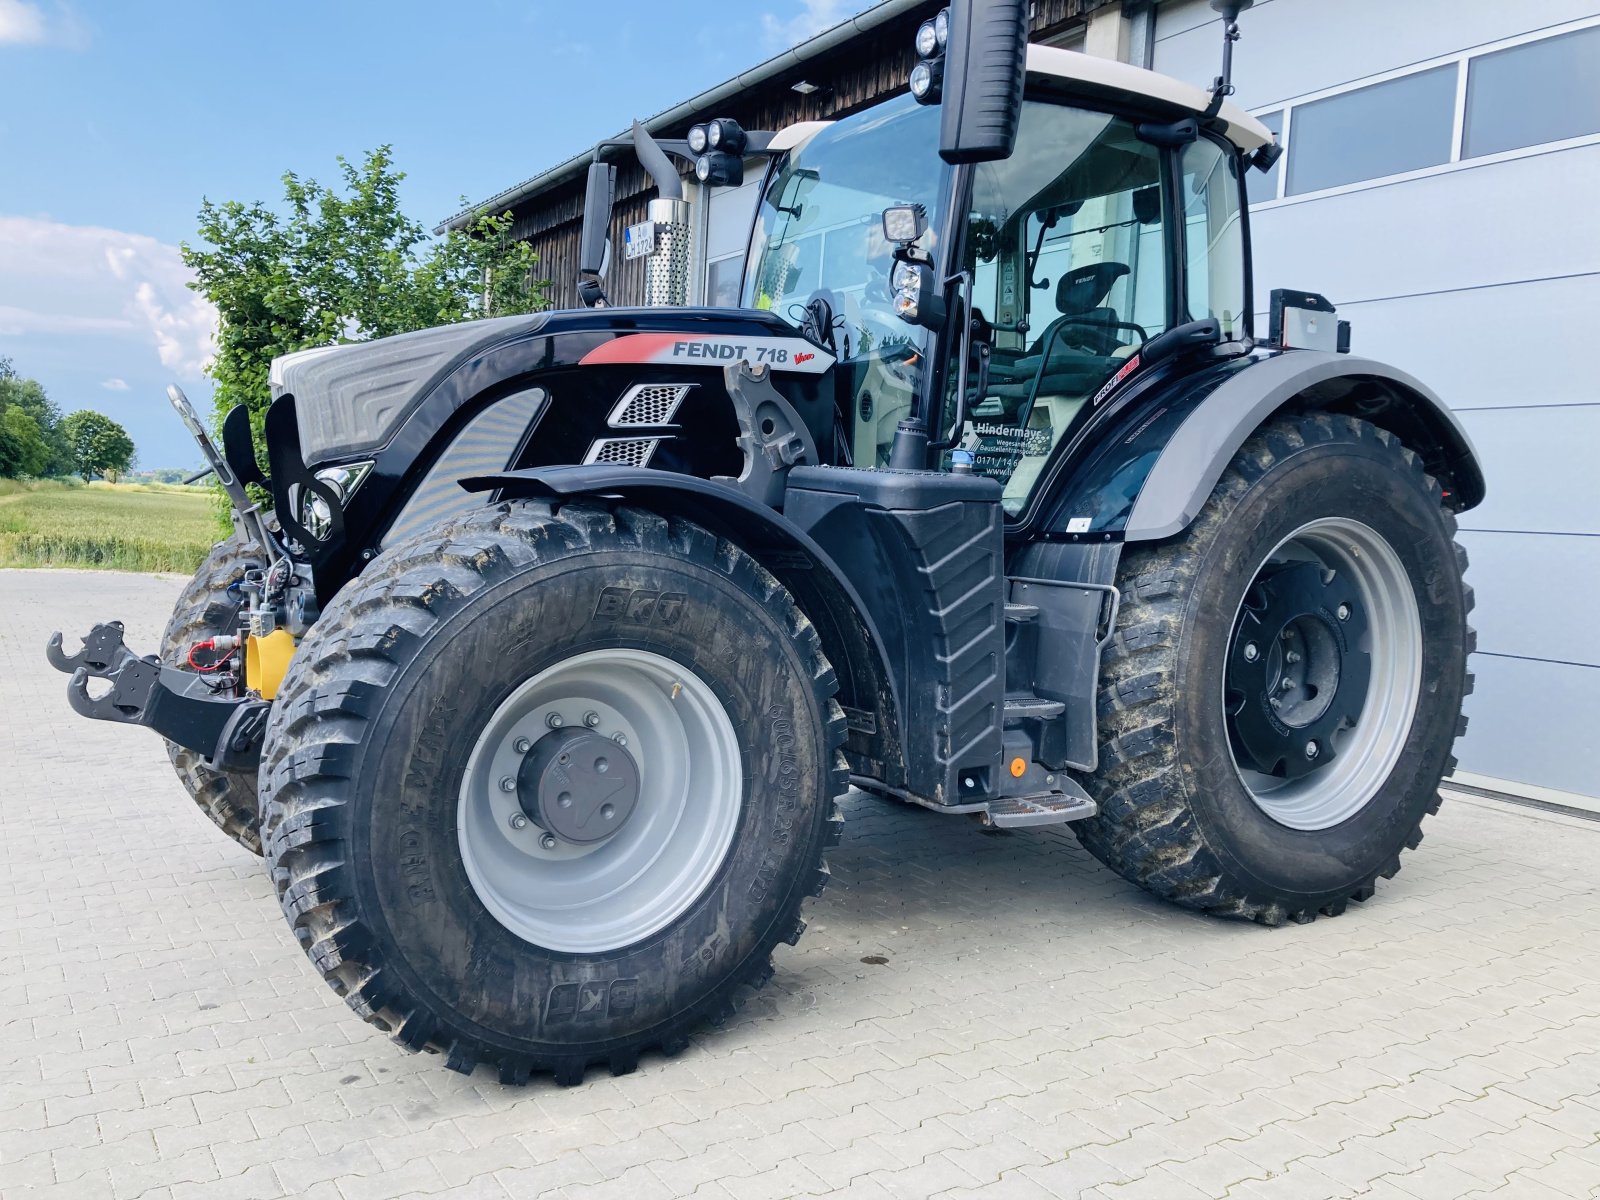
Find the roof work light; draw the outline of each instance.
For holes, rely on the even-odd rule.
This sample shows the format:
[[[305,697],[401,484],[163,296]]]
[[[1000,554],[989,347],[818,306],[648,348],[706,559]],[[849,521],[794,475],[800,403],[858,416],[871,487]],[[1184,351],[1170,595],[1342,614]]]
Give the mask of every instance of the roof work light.
[[[917,30],[914,42],[918,60],[911,69],[908,83],[913,96],[920,104],[937,104],[941,98],[944,70],[944,52],[948,43],[950,26],[949,9],[943,9],[933,18],[923,22]]]

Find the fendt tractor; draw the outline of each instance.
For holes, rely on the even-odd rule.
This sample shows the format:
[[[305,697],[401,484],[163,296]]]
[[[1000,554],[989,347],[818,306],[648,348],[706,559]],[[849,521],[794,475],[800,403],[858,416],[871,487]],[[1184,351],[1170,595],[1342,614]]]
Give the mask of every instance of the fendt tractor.
[[[1337,915],[1396,872],[1452,765],[1473,640],[1454,514],[1480,503],[1486,486],[1468,439],[1436,394],[1399,370],[1349,353],[1349,327],[1320,295],[1274,289],[1264,332],[1255,317],[1245,179],[1279,157],[1272,133],[1226,97],[1241,0],[1224,3],[1224,70],[1210,89],[1027,40],[1027,0],[960,0],[918,29],[909,91],[842,119],[759,133],[726,119],[598,147],[588,173],[577,309],[465,323],[279,358],[259,465],[245,411],[227,413],[217,446],[180,392],[172,398],[234,503],[234,527],[184,591],[157,656],[135,655],[113,621],[50,653],[83,716],[151,727],[204,813],[268,863],[285,916],[317,971],[364,1019],[459,1069],[577,1083],[592,1063],[626,1073],[647,1048],[672,1053],[772,974],[771,951],[802,936],[802,901],[821,892],[849,787],[1003,831],[1069,824],[1088,850],[1128,881],[1192,909],[1271,924]],[[739,308],[686,306],[690,217],[679,169],[722,185],[765,158]],[[635,153],[657,189],[624,252],[643,259],[648,307],[609,307],[605,295],[617,161]]]

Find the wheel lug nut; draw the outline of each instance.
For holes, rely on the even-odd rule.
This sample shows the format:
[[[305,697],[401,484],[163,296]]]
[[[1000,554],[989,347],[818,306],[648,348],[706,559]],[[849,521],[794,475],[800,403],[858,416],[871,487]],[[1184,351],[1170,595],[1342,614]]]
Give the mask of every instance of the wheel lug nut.
[[[592,728],[596,727],[600,722],[600,717],[597,712],[591,711],[585,714],[583,720],[586,726]]]
[[[621,732],[617,732],[613,737],[614,742],[620,746],[626,747],[628,739],[625,734]]]
[[[514,749],[517,754],[521,755],[525,755],[532,749],[532,743],[527,737],[517,738],[514,744]]]
[[[541,848],[547,851],[554,850],[557,845],[557,840],[552,834],[546,833],[540,837],[539,843]]]
[[[1307,743],[1305,749],[1305,754],[1308,759],[1316,759],[1320,753],[1320,748],[1317,742],[1314,740]]]
[[[1278,696],[1273,696],[1269,698],[1270,705],[1275,709],[1281,706],[1281,700]]]
[[[1259,649],[1255,642],[1251,642],[1246,644],[1243,651],[1244,657],[1248,662],[1253,662],[1257,660],[1259,656]]]
[[[528,820],[526,816],[520,812],[512,815],[509,821],[511,828],[519,831],[525,829],[528,824]]]
[[[604,804],[601,808],[601,816],[608,821],[614,819],[615,813],[615,809],[613,805],[609,804]]]
[[[515,791],[517,787],[516,778],[509,776],[501,778],[499,786],[503,792],[510,793]]]
[[[1281,681],[1280,686],[1282,690],[1286,692],[1292,690],[1294,685],[1292,681],[1286,678]]]
[[[546,716],[546,725],[553,729],[562,727],[564,720],[560,713],[556,712],[552,712]]]
[[[1340,604],[1335,612],[1340,621],[1348,620],[1351,613],[1350,607],[1346,604]]]
[[[1289,651],[1286,655],[1286,661],[1291,664],[1298,663],[1302,657],[1297,652]]]

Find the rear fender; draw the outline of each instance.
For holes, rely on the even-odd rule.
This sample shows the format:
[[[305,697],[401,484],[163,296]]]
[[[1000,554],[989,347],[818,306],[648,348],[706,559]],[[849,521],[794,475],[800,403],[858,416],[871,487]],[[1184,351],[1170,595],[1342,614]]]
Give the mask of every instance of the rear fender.
[[[1063,481],[1048,507],[1042,530],[1047,537],[1076,542],[1160,540],[1180,533],[1194,521],[1231,459],[1256,430],[1279,413],[1323,411],[1353,415],[1390,431],[1421,456],[1426,470],[1440,480],[1449,507],[1458,512],[1480,504],[1486,491],[1483,476],[1468,435],[1441,399],[1413,377],[1386,364],[1342,354],[1295,350],[1247,360],[1204,381],[1181,378],[1145,397],[1124,418],[1108,421],[1103,439]]]
[[[877,778],[899,778],[905,770],[898,718],[903,706],[897,683],[884,665],[889,661],[883,637],[859,593],[840,566],[810,536],[785,517],[725,483],[665,471],[610,464],[527,468],[461,480],[468,491],[495,493],[499,498],[530,497],[567,501],[588,497],[632,503],[664,515],[680,515],[734,542],[785,585],[818,632],[824,650],[839,679],[839,698],[850,724],[846,747],[853,772]]]

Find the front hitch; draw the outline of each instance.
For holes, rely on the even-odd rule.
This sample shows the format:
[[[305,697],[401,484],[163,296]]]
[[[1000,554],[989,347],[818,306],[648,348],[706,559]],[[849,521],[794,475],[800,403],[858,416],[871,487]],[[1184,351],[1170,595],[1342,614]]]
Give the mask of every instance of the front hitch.
[[[202,754],[214,769],[232,771],[256,769],[270,704],[264,700],[217,695],[202,675],[161,665],[154,656],[140,658],[123,644],[121,622],[98,624],[83,641],[83,648],[70,656],[64,651],[60,632],[51,635],[45,654],[54,667],[69,674],[68,701],[75,712],[90,719],[147,726],[169,741]],[[110,682],[110,690],[96,697],[88,692],[91,677]]]

